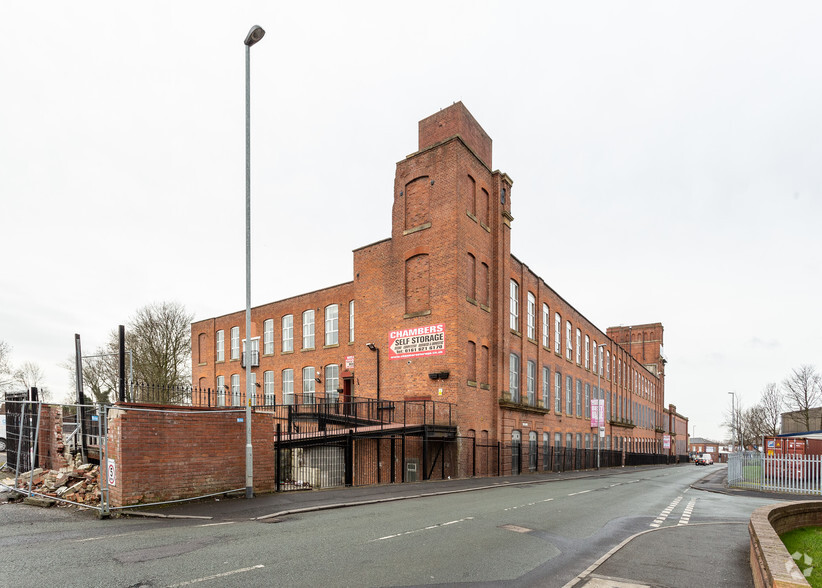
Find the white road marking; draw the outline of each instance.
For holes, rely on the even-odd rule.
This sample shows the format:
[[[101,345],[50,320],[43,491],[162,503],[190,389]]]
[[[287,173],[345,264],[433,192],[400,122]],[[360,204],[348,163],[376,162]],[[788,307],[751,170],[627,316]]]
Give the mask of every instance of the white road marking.
[[[99,540],[126,536],[132,534],[136,532],[128,532],[130,533],[113,534],[95,537],[80,539],[74,540],[77,542],[86,542]]]
[[[213,523],[197,525],[197,527],[207,527],[214,526],[227,525],[234,524],[235,521],[229,521],[225,522]]]
[[[650,527],[657,528],[665,521],[672,511],[682,499],[682,496],[678,496],[675,500],[664,509],[650,525]]]
[[[168,586],[165,588],[176,588],[210,580],[225,577],[258,569],[264,568],[265,565],[259,564],[254,566],[246,568],[243,568],[209,576],[196,579]]]
[[[371,540],[369,542],[381,541],[394,538],[417,533],[427,530],[432,530],[454,524],[461,523],[466,521],[473,520],[473,517],[468,517],[461,519],[447,522],[430,526],[420,529],[413,530],[386,536]]]
[[[549,502],[554,500],[553,498],[549,498],[539,501],[540,502],[535,502],[529,503],[525,505],[521,505],[510,507],[503,509],[503,511],[509,511],[514,510],[528,506],[534,506],[541,503]]]
[[[586,490],[582,491],[569,494],[567,495],[569,496],[573,496],[582,494],[587,493],[593,491],[591,490]]]
[[[679,521],[678,526],[686,525],[688,524],[694,508],[695,504],[697,500],[696,498],[690,500],[683,513]]]

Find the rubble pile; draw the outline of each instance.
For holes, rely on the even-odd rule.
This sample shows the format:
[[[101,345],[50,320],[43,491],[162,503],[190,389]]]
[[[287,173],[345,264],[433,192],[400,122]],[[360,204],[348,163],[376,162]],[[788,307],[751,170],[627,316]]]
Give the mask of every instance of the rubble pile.
[[[55,470],[44,470],[40,468],[21,474],[18,478],[17,488],[28,491],[30,478],[32,482],[32,491],[38,494],[81,504],[98,505],[100,501],[99,470],[98,465],[71,462],[68,466]],[[0,481],[4,485],[14,488],[14,477]]]

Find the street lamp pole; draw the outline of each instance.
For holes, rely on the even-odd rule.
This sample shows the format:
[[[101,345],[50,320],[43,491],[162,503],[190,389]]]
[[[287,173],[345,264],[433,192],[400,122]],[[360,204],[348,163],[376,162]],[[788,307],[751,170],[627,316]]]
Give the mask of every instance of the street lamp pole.
[[[256,391],[252,388],[251,379],[251,242],[251,215],[250,211],[251,201],[250,121],[250,47],[263,38],[265,31],[259,25],[254,25],[249,31],[244,42],[245,48],[245,107],[246,175],[245,221],[246,237],[246,318],[245,335],[246,343],[244,352],[246,367],[246,406],[245,410],[246,436],[246,498],[253,498],[253,453],[251,427],[251,410],[252,394]]]
[[[598,399],[599,401],[597,409],[597,422],[599,426],[600,405],[604,400],[604,394],[601,388],[601,384],[602,362],[598,351],[608,345],[603,343],[596,346],[595,352],[598,362],[597,366],[598,380]],[[601,439],[598,426],[596,434],[597,436],[597,469],[600,469],[600,457]],[[602,413],[604,416],[604,408],[602,408]],[[604,425],[604,419],[603,421],[603,427]]]

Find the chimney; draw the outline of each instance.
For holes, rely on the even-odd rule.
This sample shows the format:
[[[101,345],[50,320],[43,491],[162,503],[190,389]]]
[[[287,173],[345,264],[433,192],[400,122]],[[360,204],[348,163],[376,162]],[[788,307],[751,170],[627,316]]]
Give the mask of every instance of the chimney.
[[[458,135],[462,140],[488,168],[492,170],[492,140],[461,102],[457,102],[452,105],[424,119],[419,122],[419,150],[425,149]]]

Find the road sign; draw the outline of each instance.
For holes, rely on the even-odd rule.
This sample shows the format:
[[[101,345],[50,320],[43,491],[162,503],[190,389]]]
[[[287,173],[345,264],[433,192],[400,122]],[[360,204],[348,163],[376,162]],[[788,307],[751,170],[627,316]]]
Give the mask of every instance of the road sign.
[[[108,485],[112,486],[116,485],[116,465],[113,459],[109,458],[107,461],[107,473]]]
[[[604,420],[604,400],[598,399],[591,399],[591,416],[590,427],[603,427],[605,423]]]
[[[604,438],[605,436],[605,428],[604,426],[600,426],[599,429],[599,436],[600,438]]]

